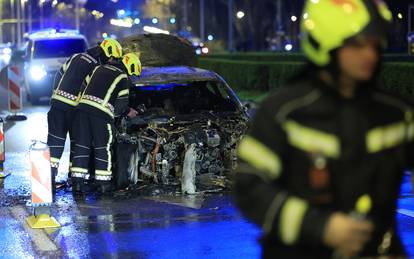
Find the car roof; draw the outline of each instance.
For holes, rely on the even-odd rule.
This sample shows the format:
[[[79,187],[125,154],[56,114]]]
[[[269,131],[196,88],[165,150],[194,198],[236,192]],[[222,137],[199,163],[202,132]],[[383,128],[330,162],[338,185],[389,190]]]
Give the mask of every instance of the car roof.
[[[176,66],[172,67],[143,67],[141,77],[133,77],[132,82],[136,85],[143,85],[169,83],[178,82],[199,81],[203,81],[220,80],[220,77],[214,72],[198,68],[185,66]]]
[[[79,34],[79,32],[75,30],[63,30],[57,31],[54,29],[45,29],[47,30],[43,30],[35,32],[29,35],[29,39],[34,41],[41,40],[65,39],[82,39],[86,40],[85,36],[81,34]]]

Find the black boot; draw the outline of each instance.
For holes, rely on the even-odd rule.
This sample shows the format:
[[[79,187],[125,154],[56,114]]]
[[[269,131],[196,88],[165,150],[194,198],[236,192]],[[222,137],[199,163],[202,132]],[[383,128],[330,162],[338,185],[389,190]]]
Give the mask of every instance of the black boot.
[[[52,191],[52,199],[54,203],[56,200],[56,180],[55,180],[58,173],[58,169],[53,167],[51,169],[51,175]]]
[[[72,194],[75,195],[83,195],[85,191],[85,187],[84,180],[85,179],[81,178],[72,177]]]

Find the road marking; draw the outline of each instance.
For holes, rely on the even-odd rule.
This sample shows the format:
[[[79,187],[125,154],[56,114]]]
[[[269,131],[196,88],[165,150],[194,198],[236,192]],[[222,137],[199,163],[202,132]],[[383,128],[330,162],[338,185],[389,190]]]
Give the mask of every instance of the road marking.
[[[397,212],[406,216],[408,216],[414,218],[414,211],[409,210],[405,209],[400,209],[398,210],[397,211]]]
[[[26,218],[29,216],[26,210],[21,206],[18,206],[10,208],[10,210],[15,219],[22,223],[24,229],[28,234],[38,250],[43,252],[47,252],[58,251],[59,249],[55,243],[49,237],[44,230],[40,229],[31,229],[26,222]]]

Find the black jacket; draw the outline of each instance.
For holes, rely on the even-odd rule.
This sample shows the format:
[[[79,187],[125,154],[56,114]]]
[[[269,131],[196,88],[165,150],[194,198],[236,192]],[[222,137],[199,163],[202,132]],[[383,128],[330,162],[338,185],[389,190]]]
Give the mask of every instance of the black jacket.
[[[96,67],[91,76],[87,78],[85,83],[86,87],[82,94],[79,102],[78,109],[85,111],[112,121],[116,115],[121,115],[119,114],[115,114],[115,106],[122,102],[123,107],[117,107],[117,111],[124,114],[128,109],[128,101],[124,101],[129,99],[129,88],[131,84],[130,80],[125,71],[121,69],[121,66],[111,65],[107,64]]]
[[[79,53],[81,54],[76,54],[70,57],[67,61],[55,75],[54,88],[51,101],[51,108],[58,108],[62,110],[74,109],[78,104],[81,92],[82,84],[87,76],[89,76],[94,69],[99,63],[97,59],[91,55],[87,53]]]
[[[372,240],[365,248],[363,255],[375,255],[386,231],[395,231],[395,209],[403,173],[407,167],[411,167],[407,158],[413,149],[410,147],[414,134],[413,110],[403,101],[374,89],[374,86],[361,88],[353,99],[343,99],[337,91],[318,80],[309,78],[300,80],[283,88],[264,102],[255,117],[251,131],[242,141],[238,150],[240,163],[236,173],[235,186],[235,196],[237,204],[247,217],[263,228],[264,234],[262,241],[264,249],[263,253],[264,257],[283,258],[331,258],[332,251],[322,244],[323,231],[329,217],[335,211],[350,213],[355,211],[356,202],[362,195],[370,195],[373,204],[368,216],[375,224],[375,232]],[[395,253],[404,254],[398,238],[395,234],[390,250]]]

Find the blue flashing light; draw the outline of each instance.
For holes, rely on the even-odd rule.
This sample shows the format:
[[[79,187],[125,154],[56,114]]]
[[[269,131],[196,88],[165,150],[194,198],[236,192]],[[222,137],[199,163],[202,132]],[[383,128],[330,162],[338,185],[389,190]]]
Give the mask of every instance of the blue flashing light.
[[[166,91],[171,90],[176,87],[179,86],[187,86],[190,84],[179,84],[171,83],[169,84],[155,85],[137,86],[140,90],[145,91]]]
[[[127,12],[123,9],[119,9],[121,10],[117,10],[117,16],[119,17],[123,17],[126,13]]]

